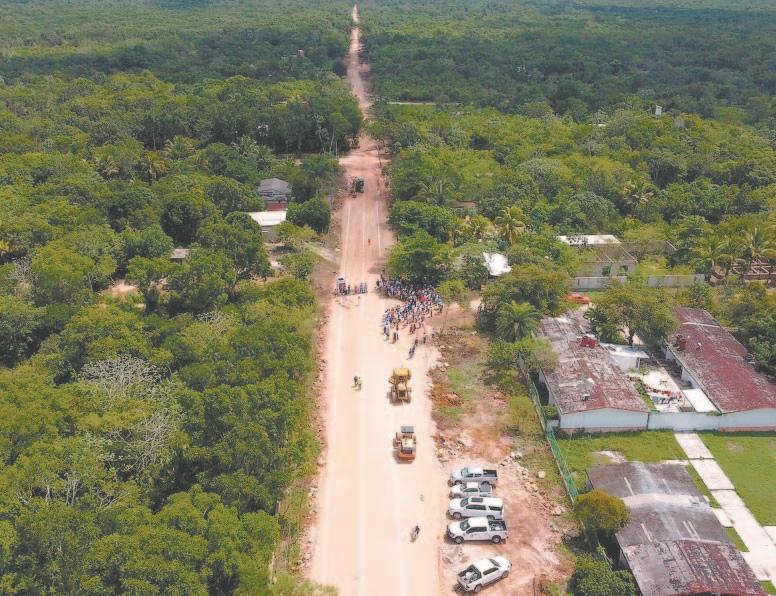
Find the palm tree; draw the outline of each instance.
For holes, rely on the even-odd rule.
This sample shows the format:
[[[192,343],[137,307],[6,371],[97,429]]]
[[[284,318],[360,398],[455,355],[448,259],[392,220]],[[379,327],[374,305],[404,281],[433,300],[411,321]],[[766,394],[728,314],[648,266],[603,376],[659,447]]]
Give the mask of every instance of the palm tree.
[[[151,182],[156,180],[165,174],[169,169],[169,164],[166,153],[161,151],[149,151],[143,159],[143,164],[148,181]]]
[[[639,207],[649,203],[654,197],[654,188],[648,183],[629,181],[624,187],[622,191],[623,196],[622,201],[626,208],[629,215],[634,216]]]
[[[699,243],[694,246],[691,252],[692,258],[692,263],[698,272],[703,273],[705,278],[706,282],[710,282],[712,277],[717,278],[724,277],[718,271],[722,266],[733,261],[733,257],[728,250],[729,240],[720,238],[715,236],[704,236]]]
[[[483,238],[491,231],[492,227],[490,220],[484,216],[480,215],[474,215],[469,218],[468,223],[470,233],[473,238],[479,240]]]
[[[430,182],[420,182],[420,191],[417,193],[419,197],[429,202],[441,205],[445,203],[445,199],[447,192],[448,182],[445,178],[440,178]]]
[[[513,245],[526,230],[525,216],[521,208],[516,205],[504,210],[500,216],[496,218],[495,222],[500,234],[509,245]]]
[[[538,329],[541,318],[541,314],[529,303],[519,303],[514,300],[501,306],[498,310],[496,318],[496,326],[497,334],[503,339],[510,341],[516,341],[529,336]]]
[[[752,264],[756,261],[768,260],[772,256],[772,252],[776,247],[766,229],[760,226],[754,226],[745,232],[742,248],[742,253],[738,260],[743,264],[741,272],[742,279],[751,268]]]
[[[171,139],[168,139],[165,144],[165,150],[170,159],[175,160],[184,159],[194,154],[196,150],[196,143],[193,139],[183,136],[177,135]]]

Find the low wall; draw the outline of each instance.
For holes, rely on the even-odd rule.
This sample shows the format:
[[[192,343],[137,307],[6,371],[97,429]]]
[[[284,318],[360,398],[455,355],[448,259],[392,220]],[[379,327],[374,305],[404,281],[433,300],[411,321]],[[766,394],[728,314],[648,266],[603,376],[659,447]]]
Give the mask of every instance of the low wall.
[[[657,275],[649,276],[647,282],[650,287],[688,287],[698,283],[704,282],[704,278],[703,274],[693,274],[689,275]]]
[[[718,430],[724,417],[719,415],[706,413],[692,412],[656,412],[654,411],[649,413],[647,429],[652,430],[696,431],[707,430]]]
[[[577,290],[594,290],[607,288],[613,279],[622,283],[626,282],[628,278],[625,276],[618,276],[614,277],[576,277],[572,279],[572,289]]]

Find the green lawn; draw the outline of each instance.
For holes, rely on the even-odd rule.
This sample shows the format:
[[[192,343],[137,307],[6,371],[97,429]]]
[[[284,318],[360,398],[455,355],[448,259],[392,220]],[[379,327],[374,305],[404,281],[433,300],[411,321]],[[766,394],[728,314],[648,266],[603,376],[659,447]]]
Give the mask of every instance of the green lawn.
[[[738,551],[743,552],[748,552],[748,549],[744,543],[740,536],[737,532],[733,527],[725,527],[726,532],[731,539],[735,546]]]
[[[723,470],[734,484],[738,493],[760,523],[764,525],[776,525],[776,459],[776,433],[705,433],[700,436]]]
[[[643,432],[595,434],[588,434],[559,437],[558,442],[566,458],[567,464],[578,486],[581,490],[586,484],[585,469],[590,467],[612,463],[607,457],[598,453],[602,451],[620,452],[628,461],[658,462],[664,460],[686,459],[686,456],[670,431],[645,431]]]

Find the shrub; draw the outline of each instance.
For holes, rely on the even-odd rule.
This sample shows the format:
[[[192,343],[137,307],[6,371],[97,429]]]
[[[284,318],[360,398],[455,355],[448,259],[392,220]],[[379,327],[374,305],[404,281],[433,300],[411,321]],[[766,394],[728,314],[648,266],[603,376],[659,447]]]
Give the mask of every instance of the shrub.
[[[633,576],[628,571],[614,571],[606,562],[597,560],[588,555],[582,555],[578,559],[569,584],[569,589],[574,596],[636,596],[636,588]]]

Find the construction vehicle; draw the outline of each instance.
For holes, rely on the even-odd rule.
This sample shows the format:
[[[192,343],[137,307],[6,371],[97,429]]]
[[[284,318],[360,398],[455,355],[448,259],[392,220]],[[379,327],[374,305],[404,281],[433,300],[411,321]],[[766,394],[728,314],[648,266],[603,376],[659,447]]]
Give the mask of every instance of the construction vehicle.
[[[411,390],[408,383],[411,378],[411,374],[409,369],[404,367],[394,368],[392,375],[389,380],[391,387],[390,392],[391,400],[397,402],[404,401],[411,402]]]
[[[393,445],[396,457],[403,460],[414,460],[416,456],[416,451],[417,441],[414,429],[414,426],[402,426],[399,432],[397,432],[393,440]]]
[[[365,183],[363,178],[358,177],[354,177],[351,181],[351,196],[354,197],[359,193],[362,193],[364,190],[364,185]]]

